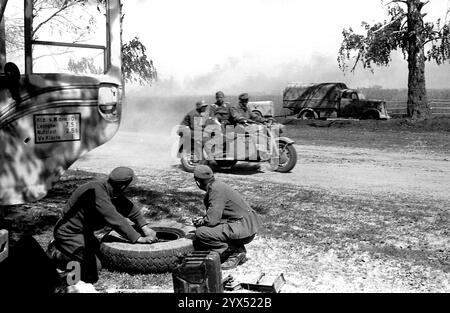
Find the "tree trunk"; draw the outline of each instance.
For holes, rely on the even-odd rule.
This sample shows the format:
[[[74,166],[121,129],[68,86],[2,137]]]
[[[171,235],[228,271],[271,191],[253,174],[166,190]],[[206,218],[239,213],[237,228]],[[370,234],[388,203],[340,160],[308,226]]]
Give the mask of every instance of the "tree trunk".
[[[6,44],[2,44],[6,42],[5,23],[5,19],[1,19],[0,22],[0,44],[1,42],[0,49],[0,73],[3,73],[4,71],[4,66],[6,62]]]
[[[408,92],[407,111],[408,117],[417,118],[426,118],[431,116],[431,111],[428,105],[428,103],[425,80],[425,60],[424,45],[425,39],[422,33],[423,27],[423,18],[421,14],[421,9],[423,5],[420,0],[408,0],[408,32],[409,36],[408,41],[408,68],[409,72],[408,77]]]

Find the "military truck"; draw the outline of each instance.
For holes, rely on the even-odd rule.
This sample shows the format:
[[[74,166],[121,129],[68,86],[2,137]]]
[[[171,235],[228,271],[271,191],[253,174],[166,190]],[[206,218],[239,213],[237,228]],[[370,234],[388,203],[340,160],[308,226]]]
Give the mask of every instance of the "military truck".
[[[283,96],[283,108],[289,109],[293,115],[297,115],[298,118],[307,120],[312,119],[343,118],[368,119],[388,119],[390,118],[387,112],[385,101],[379,100],[366,100],[364,95],[357,90],[348,88],[345,83],[327,83],[313,84],[291,83],[284,89]]]

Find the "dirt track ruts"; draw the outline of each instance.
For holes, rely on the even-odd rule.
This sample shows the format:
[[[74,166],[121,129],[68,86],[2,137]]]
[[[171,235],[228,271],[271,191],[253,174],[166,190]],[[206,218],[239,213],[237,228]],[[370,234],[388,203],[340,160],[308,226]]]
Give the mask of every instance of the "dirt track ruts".
[[[265,163],[261,163],[261,168],[257,169],[258,163],[239,162],[233,170],[223,171],[219,175],[245,175],[250,179],[296,184],[303,187],[325,189],[334,192],[356,194],[392,193],[413,194],[426,198],[450,200],[448,189],[450,185],[450,159],[444,155],[406,152],[389,152],[376,149],[350,148],[307,145],[296,145],[298,153],[298,164],[291,173],[284,174],[271,171]],[[172,151],[177,138],[166,135],[154,135],[119,131],[111,141],[91,151],[74,164],[71,168],[107,173],[116,166],[126,165],[134,168],[139,176],[140,170],[147,168],[163,169],[179,168],[179,160],[174,157]]]

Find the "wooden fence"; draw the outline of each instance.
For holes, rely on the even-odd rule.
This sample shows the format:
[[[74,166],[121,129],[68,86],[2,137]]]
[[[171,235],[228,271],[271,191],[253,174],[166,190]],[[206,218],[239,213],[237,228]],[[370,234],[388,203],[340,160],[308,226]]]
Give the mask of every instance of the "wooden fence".
[[[434,116],[443,116],[450,117],[450,99],[433,99],[428,101],[433,115]],[[400,100],[398,101],[386,101],[387,110],[389,115],[392,117],[402,117],[407,115],[407,100]]]

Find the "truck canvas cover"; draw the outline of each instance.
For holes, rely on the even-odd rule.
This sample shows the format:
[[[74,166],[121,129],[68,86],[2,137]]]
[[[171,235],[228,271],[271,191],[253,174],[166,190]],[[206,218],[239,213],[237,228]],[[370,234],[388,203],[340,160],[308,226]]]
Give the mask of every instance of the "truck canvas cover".
[[[292,83],[285,88],[283,95],[283,107],[296,111],[303,108],[336,108],[338,105],[340,97],[340,91],[343,89],[348,89],[346,85],[342,83],[328,83],[314,84]]]

